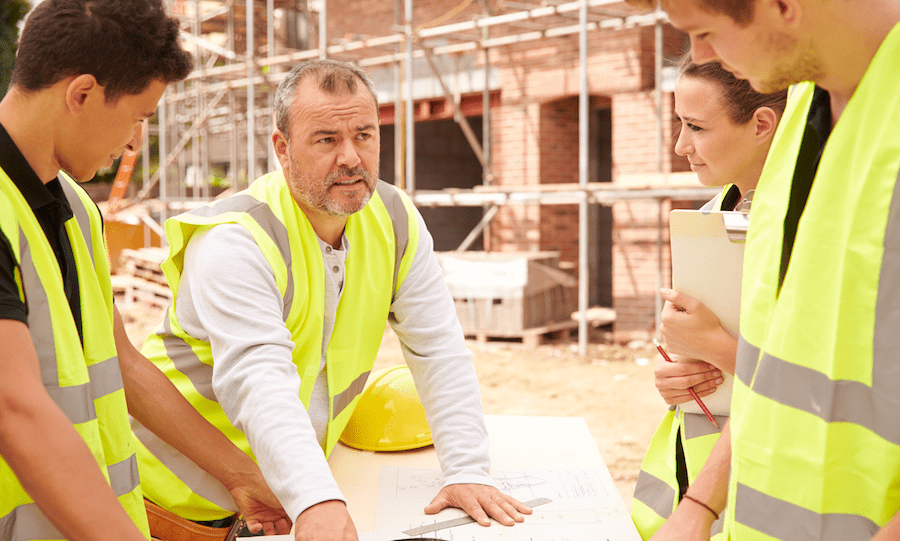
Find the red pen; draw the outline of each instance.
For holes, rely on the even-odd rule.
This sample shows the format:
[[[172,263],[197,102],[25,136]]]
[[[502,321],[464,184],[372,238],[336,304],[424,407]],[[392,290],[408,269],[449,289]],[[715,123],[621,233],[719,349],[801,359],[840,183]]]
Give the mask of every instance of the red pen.
[[[687,388],[694,401],[698,404],[705,414],[706,416],[717,429],[721,428],[707,407],[693,389],[694,388]],[[652,342],[663,357],[668,362],[674,362],[669,356],[655,338]]]

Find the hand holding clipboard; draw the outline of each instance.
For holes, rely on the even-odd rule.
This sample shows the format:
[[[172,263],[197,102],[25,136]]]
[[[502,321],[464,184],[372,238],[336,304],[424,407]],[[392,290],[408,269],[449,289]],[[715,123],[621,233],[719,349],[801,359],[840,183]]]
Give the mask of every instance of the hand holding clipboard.
[[[741,275],[743,259],[743,242],[749,218],[746,213],[738,212],[675,210],[670,215],[670,230],[672,253],[672,273],[673,289],[698,301],[709,311],[709,317],[717,319],[722,328],[733,340],[737,337],[739,322]],[[730,408],[732,375],[723,370],[724,382],[715,392],[704,399],[709,410],[715,415],[727,415]],[[704,413],[698,405],[688,403],[681,406],[684,411],[691,413]],[[679,344],[679,353],[687,348]]]

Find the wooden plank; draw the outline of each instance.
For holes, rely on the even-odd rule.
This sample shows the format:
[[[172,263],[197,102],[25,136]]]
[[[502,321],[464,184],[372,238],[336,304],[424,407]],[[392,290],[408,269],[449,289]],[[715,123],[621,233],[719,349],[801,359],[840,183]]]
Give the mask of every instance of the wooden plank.
[[[564,322],[555,322],[539,327],[517,330],[501,330],[497,331],[478,329],[480,330],[464,330],[464,335],[469,338],[473,338],[480,343],[486,343],[492,339],[499,340],[521,341],[526,346],[540,345],[550,339],[563,339],[571,336],[571,331],[577,329],[578,321],[566,321]]]

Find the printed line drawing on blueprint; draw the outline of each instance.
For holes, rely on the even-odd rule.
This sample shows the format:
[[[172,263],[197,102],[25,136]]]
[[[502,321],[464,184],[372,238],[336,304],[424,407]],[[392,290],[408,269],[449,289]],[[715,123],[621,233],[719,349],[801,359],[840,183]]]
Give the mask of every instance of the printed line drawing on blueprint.
[[[621,501],[610,478],[606,479],[600,469],[509,470],[494,472],[493,477],[499,489],[523,502],[544,498],[551,499],[550,503],[533,508],[533,514],[525,516],[525,521],[508,528],[496,523],[489,527],[483,527],[473,523],[440,527],[421,536],[426,538],[450,541],[569,541],[640,540],[629,515],[621,505]],[[447,509],[434,516],[424,516],[421,510],[439,490],[442,483],[440,471],[436,469],[396,468],[385,468],[381,471],[375,533],[375,541],[388,541],[404,537],[398,533],[439,524],[465,516],[465,512],[455,509]]]
[[[609,495],[597,471],[591,470],[574,470],[562,469],[558,470],[503,471],[492,476],[499,490],[521,501],[544,497],[554,500],[580,498],[604,498]],[[408,468],[398,468],[397,472],[396,489],[396,497],[400,499],[421,499],[433,497],[442,485],[441,473],[436,470]]]
[[[523,501],[544,497],[557,501],[567,499],[594,498],[603,498],[609,496],[596,470],[576,470],[562,469],[560,470],[505,471],[493,477],[499,490]]]
[[[441,471],[432,469],[400,468],[396,470],[396,497],[400,499],[422,499],[434,496],[442,485]]]

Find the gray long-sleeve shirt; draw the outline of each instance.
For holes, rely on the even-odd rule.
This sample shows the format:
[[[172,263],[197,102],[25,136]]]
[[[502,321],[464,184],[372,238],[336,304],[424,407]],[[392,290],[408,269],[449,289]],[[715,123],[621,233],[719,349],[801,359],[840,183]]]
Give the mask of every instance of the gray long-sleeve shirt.
[[[181,327],[195,338],[210,341],[214,361],[212,386],[219,402],[233,424],[245,433],[269,485],[293,520],[308,507],[327,500],[344,500],[331,474],[321,446],[327,422],[327,390],[324,352],[331,334],[344,280],[346,254],[351,249],[345,236],[339,251],[320,241],[327,275],[322,360],[308,411],[299,399],[300,377],[290,357],[294,346],[283,319],[282,300],[271,268],[246,228],[222,224],[193,238],[187,248],[176,308]],[[494,485],[489,475],[488,443],[481,400],[470,351],[466,347],[454,307],[433,250],[433,241],[418,213],[420,237],[413,263],[392,304],[389,322],[401,341],[402,349],[425,407],[446,484],[469,483]]]

